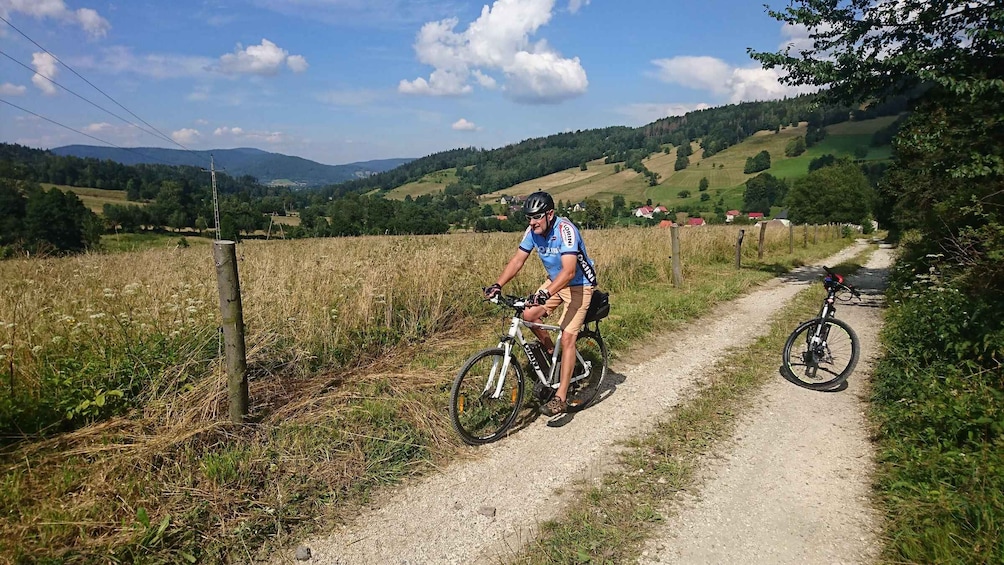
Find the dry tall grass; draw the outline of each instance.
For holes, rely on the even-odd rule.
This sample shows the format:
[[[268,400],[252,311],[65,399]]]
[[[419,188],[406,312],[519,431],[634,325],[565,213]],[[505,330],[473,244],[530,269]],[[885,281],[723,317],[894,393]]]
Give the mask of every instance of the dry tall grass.
[[[248,241],[238,247],[238,264],[249,350],[272,360],[258,364],[272,367],[276,360],[338,350],[340,359],[355,359],[352,349],[366,348],[389,330],[397,339],[412,339],[476,324],[475,313],[483,311],[477,299],[478,287],[491,283],[516,246],[519,234],[459,234],[442,236]],[[216,327],[218,299],[214,269],[208,248],[200,247],[110,255],[93,254],[61,259],[13,260],[0,263],[0,328],[1,366],[12,369],[16,386],[32,386],[47,358],[52,362],[70,349],[109,348],[134,340],[138,346],[149,333],[181,339],[191,327]],[[669,281],[669,231],[656,229],[628,228],[584,232],[588,249],[597,262],[602,285],[615,291],[651,280]],[[709,226],[680,229],[684,268],[733,260],[737,227]],[[771,227],[766,234],[767,255],[786,251],[788,229]],[[532,261],[514,286],[525,292],[542,276],[542,270]],[[756,233],[749,227],[743,250],[748,261],[756,257]]]
[[[149,554],[164,562],[179,562],[195,554],[208,563],[250,559],[267,539],[280,544],[315,518],[364,499],[369,489],[445,463],[461,453],[445,415],[445,396],[454,371],[468,354],[490,343],[500,327],[498,313],[480,301],[480,287],[493,281],[517,245],[519,233],[244,242],[238,248],[251,380],[252,425],[232,426],[226,420],[226,380],[214,359],[200,359],[216,343],[217,299],[212,258],[207,247],[0,263],[0,315],[5,368],[13,368],[17,387],[29,387],[58,362],[71,380],[74,358],[138,350],[156,334],[174,342],[180,363],[152,379],[163,381],[140,410],[43,441],[25,441],[0,451],[0,560],[56,558],[84,562],[131,561]],[[648,311],[665,299],[671,274],[669,231],[652,228],[589,231],[583,234],[604,286],[613,293],[616,313],[606,325],[613,342],[633,311]],[[684,275],[698,292],[690,301],[705,305],[731,295],[714,287],[733,261],[737,227],[681,228]],[[788,256],[786,228],[767,231],[765,266],[829,251],[816,247]],[[526,270],[505,290],[527,294],[544,274],[533,257]],[[745,262],[756,258],[755,238],[746,237]],[[186,386],[170,387],[174,374],[190,373]]]

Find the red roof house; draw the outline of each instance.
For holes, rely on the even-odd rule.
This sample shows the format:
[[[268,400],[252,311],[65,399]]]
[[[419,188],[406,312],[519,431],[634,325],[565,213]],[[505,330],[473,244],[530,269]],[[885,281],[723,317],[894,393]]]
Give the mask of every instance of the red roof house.
[[[752,212],[748,214],[748,216],[751,220],[763,219],[764,218],[764,214],[759,212]]]
[[[688,218],[687,223],[688,226],[698,226],[705,225],[705,222],[703,218]]]

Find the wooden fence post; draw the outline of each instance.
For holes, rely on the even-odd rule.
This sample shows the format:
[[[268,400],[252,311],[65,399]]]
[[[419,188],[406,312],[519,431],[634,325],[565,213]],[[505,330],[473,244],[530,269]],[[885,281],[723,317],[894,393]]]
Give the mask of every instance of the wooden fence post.
[[[767,223],[765,220],[760,223],[760,230],[758,244],[758,260],[762,260],[764,251],[765,232]]]
[[[673,285],[677,287],[681,286],[683,282],[682,271],[682,264],[680,256],[680,249],[679,226],[674,225],[670,227],[671,239],[673,284]]]
[[[793,254],[794,228],[793,224],[789,223],[788,228],[789,226],[789,254]]]
[[[739,229],[736,245],[736,252],[735,265],[738,271],[741,267],[741,262],[742,244],[744,236],[745,230],[743,229]]]
[[[235,423],[243,423],[248,413],[249,396],[247,374],[246,349],[244,335],[244,324],[234,241],[216,240],[213,245],[213,254],[218,284],[224,341],[225,361],[228,378],[229,419]]]
[[[808,244],[808,224],[804,224],[803,227],[803,248],[807,248]]]

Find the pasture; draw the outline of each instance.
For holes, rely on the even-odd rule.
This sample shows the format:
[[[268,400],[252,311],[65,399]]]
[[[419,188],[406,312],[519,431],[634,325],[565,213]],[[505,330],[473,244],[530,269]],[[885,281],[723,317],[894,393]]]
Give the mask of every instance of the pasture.
[[[215,271],[208,246],[0,262],[0,375],[5,393],[0,399],[0,412],[8,444],[0,454],[0,500],[6,515],[0,523],[0,552],[14,560],[223,562],[261,557],[311,528],[334,525],[378,489],[412,475],[431,472],[466,453],[450,431],[445,409],[450,379],[468,354],[497,340],[502,313],[481,301],[480,288],[493,280],[514,250],[517,234],[466,234],[414,237],[378,237],[242,242],[237,249],[246,329],[252,424],[237,427],[227,421],[226,379],[221,368]],[[832,236],[788,252],[788,229],[769,228],[763,262],[748,236],[742,271],[733,267],[736,227],[710,226],[680,229],[685,285],[670,285],[669,231],[656,228],[624,228],[583,233],[605,289],[611,292],[614,313],[604,323],[604,333],[616,356],[655,332],[679,326],[787,268],[824,256],[847,243]],[[538,263],[531,263],[506,291],[527,294],[543,277]]]
[[[137,205],[142,206],[146,203],[128,201],[126,195],[126,191],[81,187],[75,187],[63,185],[56,185],[48,183],[39,183],[45,191],[55,188],[65,193],[72,192],[78,197],[87,208],[97,214],[102,215],[104,204],[126,205]]]

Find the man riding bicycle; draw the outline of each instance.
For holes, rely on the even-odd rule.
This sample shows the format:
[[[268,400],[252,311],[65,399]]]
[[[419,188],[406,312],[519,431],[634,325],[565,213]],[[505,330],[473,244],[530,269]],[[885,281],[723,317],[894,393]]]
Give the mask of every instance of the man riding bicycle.
[[[522,312],[524,320],[537,324],[561,303],[565,305],[559,325],[562,329],[561,349],[564,359],[574,359],[576,338],[583,325],[596,282],[596,275],[593,261],[589,258],[577,227],[567,218],[556,216],[553,198],[548,193],[540,191],[529,195],[523,204],[523,210],[528,219],[529,225],[518,248],[494,284],[484,289],[485,297],[489,299],[499,295],[503,286],[518,274],[532,251],[536,249],[548,275],[547,279],[529,299],[531,306]],[[541,412],[549,417],[563,413],[568,409],[566,401],[573,370],[574,362],[561,363],[559,386],[553,398],[541,407]],[[530,328],[548,353],[553,353],[554,344],[548,332],[535,326]]]

